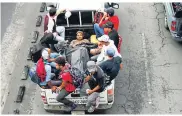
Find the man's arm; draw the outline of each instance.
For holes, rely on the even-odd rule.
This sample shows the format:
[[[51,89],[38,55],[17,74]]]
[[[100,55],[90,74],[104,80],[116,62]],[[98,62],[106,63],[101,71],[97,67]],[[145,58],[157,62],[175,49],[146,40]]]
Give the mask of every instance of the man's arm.
[[[91,78],[93,76],[89,75],[84,79],[84,84],[88,82]]]
[[[61,85],[59,87],[60,90],[64,88],[65,88],[65,87],[67,83],[65,80],[63,80]]]
[[[91,93],[95,92],[100,89],[100,86],[98,84],[94,89],[90,90],[93,92]]]
[[[56,14],[57,16],[65,11],[67,9],[60,9],[62,10],[57,10]]]

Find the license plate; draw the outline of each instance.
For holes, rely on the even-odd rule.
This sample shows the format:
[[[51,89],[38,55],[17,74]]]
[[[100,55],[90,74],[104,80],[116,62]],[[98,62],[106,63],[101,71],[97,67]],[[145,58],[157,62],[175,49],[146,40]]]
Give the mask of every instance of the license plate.
[[[86,104],[87,103],[87,99],[72,99],[71,101],[75,103],[76,104]]]
[[[74,98],[73,97],[68,99],[70,100],[76,104],[86,104],[87,102],[87,98],[86,97]]]

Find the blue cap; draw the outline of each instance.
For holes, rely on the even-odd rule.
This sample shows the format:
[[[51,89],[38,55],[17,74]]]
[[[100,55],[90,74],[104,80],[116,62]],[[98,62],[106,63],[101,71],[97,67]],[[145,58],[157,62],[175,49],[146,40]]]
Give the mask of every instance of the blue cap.
[[[115,51],[114,48],[111,47],[107,49],[106,54],[111,57],[113,57],[115,55]]]

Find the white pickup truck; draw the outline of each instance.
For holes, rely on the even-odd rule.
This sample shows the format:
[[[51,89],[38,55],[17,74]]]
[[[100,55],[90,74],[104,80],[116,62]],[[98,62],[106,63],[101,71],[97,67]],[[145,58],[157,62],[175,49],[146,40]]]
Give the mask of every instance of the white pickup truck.
[[[65,8],[70,10],[73,16],[68,19],[67,20],[64,25],[66,28],[66,37],[69,35],[71,35],[72,30],[74,30],[74,34],[77,30],[83,29],[84,31],[91,30],[93,31],[93,26],[94,14],[98,9],[108,7],[108,5],[113,8],[117,9],[117,6],[119,9],[119,5],[116,3],[97,3],[88,1],[88,3],[82,5],[77,3],[77,5],[76,5],[73,3],[68,5],[68,4],[59,3],[55,4],[54,5],[58,8],[56,9],[61,9]],[[65,108],[64,104],[60,103],[57,101],[56,100],[57,93],[52,93],[51,89],[41,89],[41,97],[43,101],[44,105],[44,109],[47,111],[66,111],[66,106]],[[114,90],[115,80],[113,80],[110,86],[107,87],[106,90],[101,93],[100,94],[100,98],[99,105],[97,109],[107,109],[111,108],[114,102]],[[88,88],[87,84],[82,91],[81,93],[80,90],[76,90],[72,93],[65,98],[67,98],[77,104],[77,108],[73,111],[81,111],[85,113],[85,108],[87,101],[87,95],[85,94],[80,94],[87,90]],[[91,20],[92,21],[85,24],[83,23],[85,19]],[[78,22],[73,22],[77,19],[78,17]],[[74,24],[70,24],[71,21]],[[67,35],[68,32],[69,33],[69,32],[71,33]],[[74,18],[75,19],[70,19],[70,18]],[[90,13],[91,15],[88,14]]]

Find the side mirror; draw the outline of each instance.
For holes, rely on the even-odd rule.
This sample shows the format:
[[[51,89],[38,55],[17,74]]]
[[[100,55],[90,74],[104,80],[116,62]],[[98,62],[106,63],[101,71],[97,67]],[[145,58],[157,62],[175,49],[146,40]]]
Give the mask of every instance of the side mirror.
[[[111,7],[115,9],[119,9],[119,4],[111,2],[107,2],[103,4],[105,5],[104,6],[106,9]]]
[[[111,7],[115,9],[119,9],[119,4],[115,3],[111,3]]]

